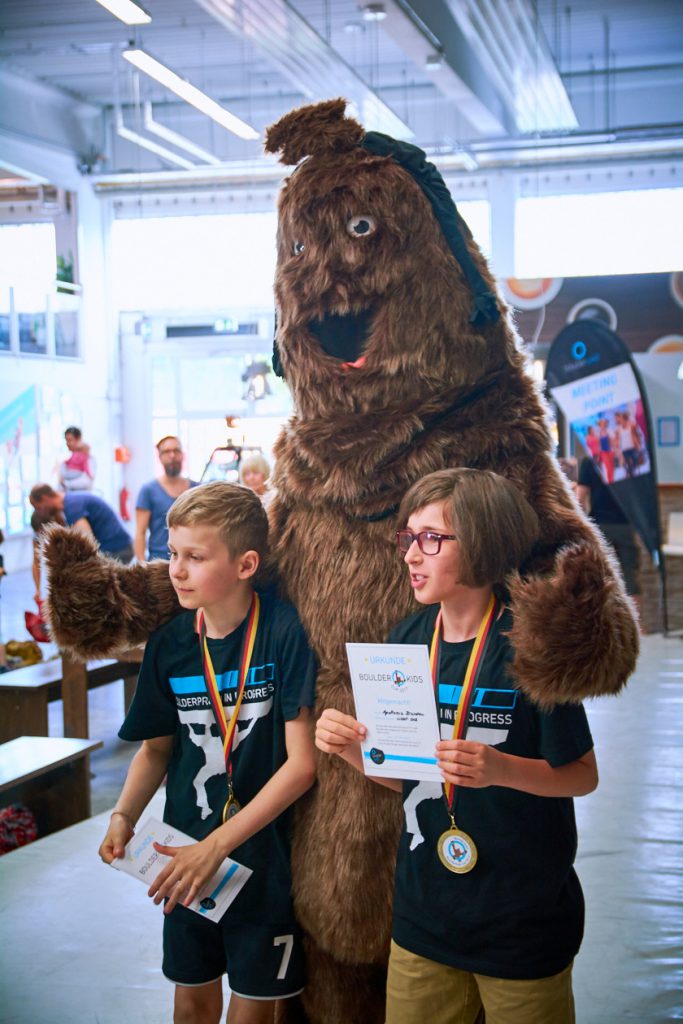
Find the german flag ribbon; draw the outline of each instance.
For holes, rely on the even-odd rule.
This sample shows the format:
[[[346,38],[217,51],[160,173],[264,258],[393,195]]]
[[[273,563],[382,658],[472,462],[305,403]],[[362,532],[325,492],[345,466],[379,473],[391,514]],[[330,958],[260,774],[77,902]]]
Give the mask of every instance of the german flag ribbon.
[[[240,653],[237,697],[229,721],[222,701],[209,649],[206,626],[203,609],[199,617],[199,635],[205,685],[211,703],[214,716],[221,734],[226,770],[230,784],[232,775],[231,762],[231,751],[241,705],[257,633],[260,611],[260,599],[254,591]]]
[[[469,659],[455,718],[452,739],[461,739],[466,731],[469,710],[490,634],[490,630],[498,611],[498,603],[492,594],[479,627]],[[435,694],[438,702],[438,680],[441,640],[443,630],[441,609],[437,616],[430,648],[430,664]],[[455,785],[451,783],[444,783],[444,792],[449,810],[452,811]]]

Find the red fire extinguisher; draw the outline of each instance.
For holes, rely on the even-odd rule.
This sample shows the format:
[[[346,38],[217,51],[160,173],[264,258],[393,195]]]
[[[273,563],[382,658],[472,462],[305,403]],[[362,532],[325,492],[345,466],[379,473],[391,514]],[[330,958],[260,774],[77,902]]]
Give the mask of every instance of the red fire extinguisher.
[[[128,489],[124,485],[119,492],[119,512],[121,520],[128,522],[131,518],[129,507],[129,497],[130,497]]]

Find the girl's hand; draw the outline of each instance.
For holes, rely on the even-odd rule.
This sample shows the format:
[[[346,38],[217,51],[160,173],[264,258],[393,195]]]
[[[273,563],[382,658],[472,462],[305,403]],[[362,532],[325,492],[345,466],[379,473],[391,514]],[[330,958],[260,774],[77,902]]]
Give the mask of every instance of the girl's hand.
[[[351,744],[358,743],[365,738],[366,732],[365,727],[351,716],[330,708],[324,710],[316,724],[315,743],[318,748],[325,753],[341,755]]]
[[[171,858],[169,862],[156,878],[148,891],[148,895],[154,898],[154,903],[158,905],[167,897],[168,901],[163,912],[169,914],[178,902],[187,907],[213,875],[227,854],[224,847],[220,848],[214,833],[199,842],[186,846],[177,847],[165,846],[154,841],[154,847],[158,852]]]
[[[98,850],[99,855],[105,863],[111,864],[114,859],[124,857],[126,845],[134,834],[133,824],[129,816],[120,812],[113,812],[109,824],[105,837]]]
[[[436,747],[436,757],[445,782],[469,788],[481,788],[493,785],[503,785],[505,754],[486,744],[461,739],[440,741]]]

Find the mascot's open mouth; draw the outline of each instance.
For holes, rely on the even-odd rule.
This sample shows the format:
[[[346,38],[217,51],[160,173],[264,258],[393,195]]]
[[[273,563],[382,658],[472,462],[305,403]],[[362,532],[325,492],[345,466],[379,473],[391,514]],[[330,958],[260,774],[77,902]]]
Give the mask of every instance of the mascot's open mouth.
[[[368,309],[358,314],[326,314],[322,320],[313,320],[308,323],[308,328],[317,340],[324,352],[328,355],[350,365],[361,365],[365,345],[371,329],[373,316],[372,310]]]

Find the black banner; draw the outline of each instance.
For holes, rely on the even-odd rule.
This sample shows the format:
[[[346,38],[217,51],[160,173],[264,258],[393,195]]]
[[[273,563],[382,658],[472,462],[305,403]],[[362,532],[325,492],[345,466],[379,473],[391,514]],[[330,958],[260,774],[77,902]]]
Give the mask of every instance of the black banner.
[[[551,395],[612,495],[642,538],[654,561],[659,564],[660,537],[656,470],[652,440],[653,436],[650,412],[642,382],[629,350],[621,339],[603,323],[595,320],[579,320],[567,325],[557,336],[550,347],[546,370],[546,381]]]

